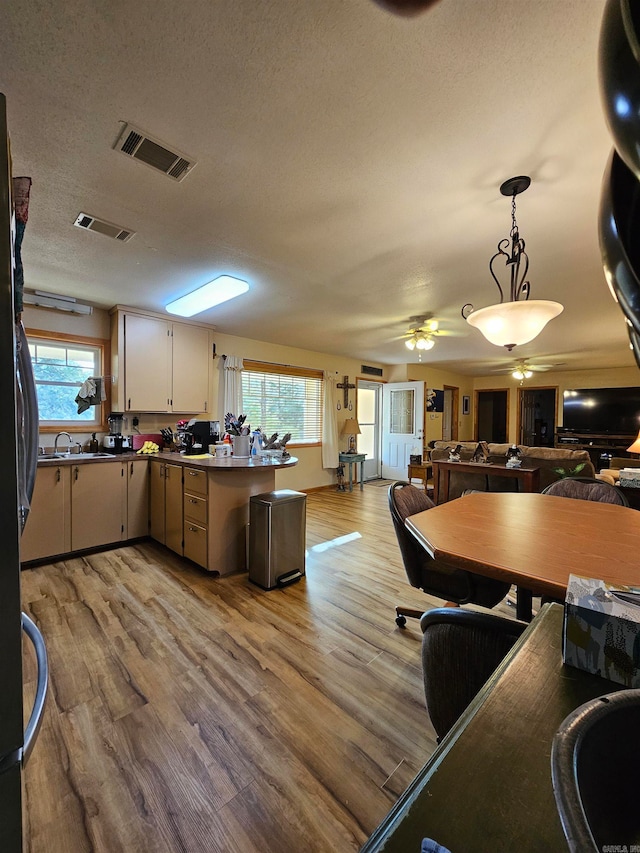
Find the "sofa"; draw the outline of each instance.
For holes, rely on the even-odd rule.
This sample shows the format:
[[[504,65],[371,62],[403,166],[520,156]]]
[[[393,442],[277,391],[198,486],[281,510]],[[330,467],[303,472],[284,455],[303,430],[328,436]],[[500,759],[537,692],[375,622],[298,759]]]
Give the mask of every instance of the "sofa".
[[[538,467],[540,471],[540,491],[563,476],[575,475],[594,478],[596,473],[590,458],[588,451],[518,445],[522,454],[521,458],[523,467]],[[516,479],[490,476],[490,467],[484,470],[479,466],[478,474],[451,471],[449,487],[449,499],[458,498],[465,490],[490,491],[518,491],[518,483]],[[477,447],[477,442],[458,442],[434,441],[430,457],[432,462],[449,460],[449,450],[460,445],[460,461],[470,461]],[[488,462],[505,464],[510,444],[488,443],[489,454]],[[438,494],[437,503],[443,499],[443,494]],[[553,469],[563,469],[561,474]]]

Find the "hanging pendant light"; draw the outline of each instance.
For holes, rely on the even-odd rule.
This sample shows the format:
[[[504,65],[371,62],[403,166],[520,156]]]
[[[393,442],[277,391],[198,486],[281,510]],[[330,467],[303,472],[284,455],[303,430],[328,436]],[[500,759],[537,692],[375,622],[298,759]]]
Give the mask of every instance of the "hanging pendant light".
[[[498,346],[504,346],[510,351],[514,346],[527,343],[532,340],[541,332],[548,322],[563,311],[563,306],[556,302],[541,300],[530,300],[530,282],[526,280],[529,264],[524,241],[520,236],[516,220],[516,195],[526,190],[532,182],[528,176],[519,176],[507,180],[500,187],[501,194],[512,197],[512,226],[509,238],[502,239],[498,244],[497,251],[490,260],[489,268],[500,294],[500,303],[475,311],[470,303],[464,305],[461,313],[469,324],[479,329],[488,341]],[[501,256],[509,273],[509,301],[504,301],[504,292],[493,267]]]

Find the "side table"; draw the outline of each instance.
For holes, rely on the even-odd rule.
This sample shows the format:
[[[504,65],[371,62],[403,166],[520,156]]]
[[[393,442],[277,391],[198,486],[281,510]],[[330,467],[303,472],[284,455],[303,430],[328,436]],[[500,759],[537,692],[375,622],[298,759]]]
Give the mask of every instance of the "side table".
[[[408,464],[408,474],[407,476],[410,483],[412,479],[420,479],[423,483],[425,490],[427,489],[427,480],[432,476],[433,470],[432,464],[429,462],[425,462],[418,464]]]
[[[342,464],[349,464],[349,491],[353,491],[353,486],[352,467],[354,463],[360,463],[360,489],[363,490],[364,474],[364,462],[366,458],[366,454],[357,454],[341,453],[339,455],[339,462]]]

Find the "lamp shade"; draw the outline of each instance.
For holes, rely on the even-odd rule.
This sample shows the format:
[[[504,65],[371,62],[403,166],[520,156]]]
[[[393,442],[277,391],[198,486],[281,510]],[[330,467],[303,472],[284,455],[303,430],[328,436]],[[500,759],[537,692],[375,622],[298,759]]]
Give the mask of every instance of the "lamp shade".
[[[342,434],[347,435],[355,435],[362,434],[357,420],[352,418],[345,420],[342,430]]]
[[[504,346],[509,349],[516,345],[524,344],[532,340],[541,332],[548,322],[563,311],[563,306],[555,302],[543,300],[526,300],[500,303],[471,312],[467,318],[469,324],[479,329],[488,341],[497,346]]]
[[[640,431],[638,435],[632,445],[627,448],[627,452],[636,453],[640,454]]]

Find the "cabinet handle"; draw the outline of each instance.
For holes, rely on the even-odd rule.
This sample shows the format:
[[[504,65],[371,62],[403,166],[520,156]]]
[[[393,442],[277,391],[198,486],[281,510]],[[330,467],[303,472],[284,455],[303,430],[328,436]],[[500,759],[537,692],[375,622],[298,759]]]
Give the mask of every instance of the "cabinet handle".
[[[198,532],[198,528],[190,526],[189,529],[190,532],[194,532],[196,533]]]
[[[207,409],[207,401],[204,402],[203,411],[205,411],[206,413]]]
[[[199,476],[199,472],[191,471],[191,470],[188,472],[190,476]]]
[[[193,504],[196,504],[197,502],[197,500],[193,498],[189,498],[189,502]]]
[[[131,407],[131,398],[129,398],[128,401],[128,407],[127,407],[130,411]]]
[[[130,465],[130,476],[133,476],[133,462],[131,462]]]
[[[77,465],[75,468],[75,481],[79,480],[78,479],[78,475],[79,469]]]
[[[56,473],[56,482],[60,482],[61,478],[61,472],[60,468],[57,468]]]

